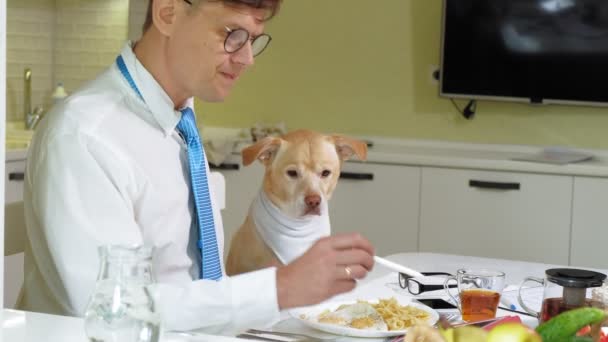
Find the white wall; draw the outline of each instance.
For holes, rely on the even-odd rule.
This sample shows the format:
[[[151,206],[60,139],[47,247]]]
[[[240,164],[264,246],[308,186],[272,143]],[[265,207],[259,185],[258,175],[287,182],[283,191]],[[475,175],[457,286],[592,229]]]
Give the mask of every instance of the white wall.
[[[24,71],[26,67],[32,69],[32,109],[39,105],[49,105],[53,79],[52,74],[53,54],[54,16],[53,11],[55,0],[6,0],[7,9],[6,38],[6,56],[7,60],[6,91],[1,92],[6,95],[6,117],[10,120],[23,119],[24,77]]]
[[[27,66],[32,69],[32,107],[42,105],[47,109],[51,104],[51,94],[57,82],[63,82],[67,91],[72,92],[86,81],[91,79],[114,61],[127,36],[129,8],[129,0],[8,0],[7,5],[8,20],[7,25],[7,56],[8,68],[6,96],[7,104],[7,119],[18,120],[23,117],[24,70]]]
[[[148,0],[130,0],[129,3],[128,35],[128,39],[132,41],[137,41],[140,37],[142,32],[142,28],[144,23],[148,5]]]
[[[128,27],[129,0],[55,0],[56,30],[54,53],[54,74],[55,82],[63,81],[67,91],[72,92],[87,81],[94,79],[96,75],[113,63],[126,40]]]
[[[5,101],[5,88],[6,82],[2,81],[6,79],[6,4],[5,0],[0,0],[0,122],[5,122],[5,110],[6,106]],[[0,206],[0,293],[3,293],[4,259],[4,206]],[[5,161],[5,125],[0,125],[0,159]],[[0,180],[0,193],[4,194],[4,176]],[[0,163],[0,174],[4,174],[5,163]],[[0,309],[4,307],[3,302],[3,296],[0,296]],[[0,322],[2,322],[2,310],[0,310]],[[0,341],[1,339],[1,333],[0,331]]]

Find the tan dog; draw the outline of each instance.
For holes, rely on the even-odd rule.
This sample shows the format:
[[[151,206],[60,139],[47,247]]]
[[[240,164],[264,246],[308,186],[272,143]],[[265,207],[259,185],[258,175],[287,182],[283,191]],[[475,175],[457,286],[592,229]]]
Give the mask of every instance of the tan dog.
[[[365,142],[338,135],[325,135],[307,130],[297,130],[278,137],[267,137],[246,148],[242,152],[243,163],[246,167],[257,159],[266,166],[262,189],[253,202],[244,223],[233,237],[226,265],[227,274],[232,275],[251,271],[274,265],[288,264],[307,250],[317,239],[330,235],[329,219],[327,202],[335,189],[343,162],[355,155],[361,160],[365,160],[367,155],[367,147]]]

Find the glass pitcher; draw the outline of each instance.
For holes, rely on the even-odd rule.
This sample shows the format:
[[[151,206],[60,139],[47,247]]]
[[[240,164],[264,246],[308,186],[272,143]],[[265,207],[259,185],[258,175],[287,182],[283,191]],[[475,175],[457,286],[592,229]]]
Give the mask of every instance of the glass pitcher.
[[[92,295],[85,314],[85,331],[91,341],[118,342],[157,342],[160,338],[160,319],[155,310],[153,300],[146,286],[153,283],[151,266],[152,254],[152,248],[146,247],[129,247],[113,245],[99,247],[100,267],[95,291]]]
[[[606,277],[603,273],[579,269],[563,268],[556,268],[546,270],[544,279],[533,277],[526,277],[519,287],[518,300],[520,304],[525,311],[538,317],[540,323],[546,322],[553,317],[565,311],[586,306],[602,307],[603,305],[590,297],[591,292],[587,289],[601,286]],[[540,312],[534,310],[526,305],[525,301],[522,297],[522,289],[524,284],[529,281],[536,282],[544,286],[541,308]]]

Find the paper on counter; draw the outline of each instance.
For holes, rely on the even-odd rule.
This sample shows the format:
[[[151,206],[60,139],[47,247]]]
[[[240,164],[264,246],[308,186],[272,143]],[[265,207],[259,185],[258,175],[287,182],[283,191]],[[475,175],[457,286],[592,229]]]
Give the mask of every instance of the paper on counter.
[[[580,162],[592,159],[593,155],[590,153],[572,150],[564,147],[552,146],[544,149],[539,153],[528,156],[524,156],[513,158],[511,160],[522,161],[527,161],[560,165],[572,163]]]
[[[535,287],[523,287],[521,293],[522,299],[527,306],[531,309],[536,311],[540,311],[542,305],[544,289],[542,286],[537,286]],[[518,300],[518,290],[519,286],[515,285],[508,285],[503,291],[501,296],[503,297],[515,306],[515,310],[521,311],[525,311],[521,306]]]

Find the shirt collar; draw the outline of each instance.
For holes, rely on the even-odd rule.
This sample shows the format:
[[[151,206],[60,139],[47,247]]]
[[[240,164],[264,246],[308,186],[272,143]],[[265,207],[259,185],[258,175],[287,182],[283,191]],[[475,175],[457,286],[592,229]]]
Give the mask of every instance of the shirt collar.
[[[143,98],[148,109],[166,135],[171,135],[174,131],[181,117],[181,112],[174,109],[174,104],[169,96],[161,86],[143,65],[139,61],[133,51],[133,43],[129,40],[122,50],[121,55],[132,78]],[[194,109],[193,104],[193,98],[188,98],[181,109],[188,107]]]

